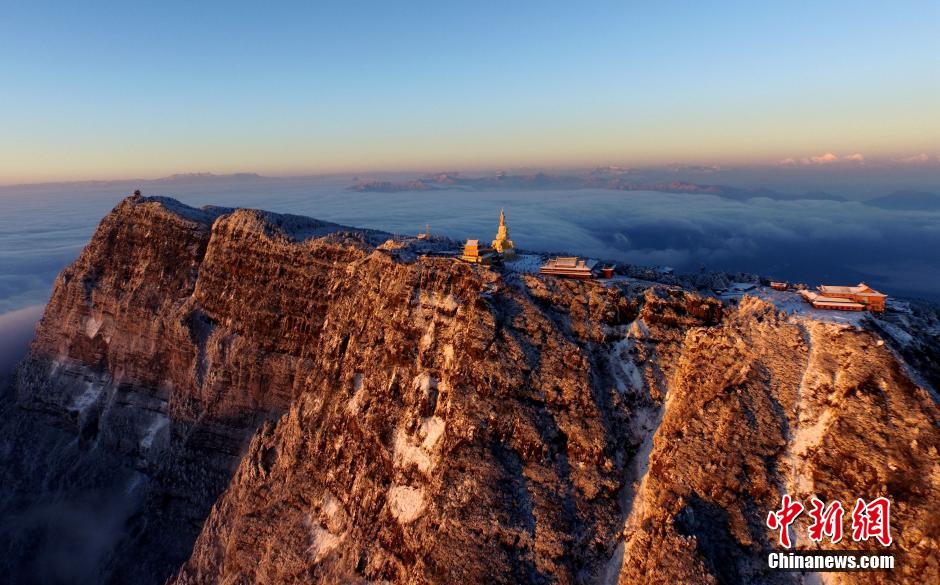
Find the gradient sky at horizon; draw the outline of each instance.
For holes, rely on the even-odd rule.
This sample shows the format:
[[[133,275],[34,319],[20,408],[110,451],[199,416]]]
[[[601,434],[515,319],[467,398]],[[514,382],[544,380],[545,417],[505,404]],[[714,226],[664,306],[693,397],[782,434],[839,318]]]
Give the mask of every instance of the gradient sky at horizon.
[[[264,5],[255,2],[61,3],[0,1],[0,183],[164,175],[179,172],[259,172],[271,174],[534,165],[645,164],[672,162],[736,164],[765,163],[832,152],[888,158],[940,153],[940,3],[933,1],[863,2],[486,2],[343,2]]]

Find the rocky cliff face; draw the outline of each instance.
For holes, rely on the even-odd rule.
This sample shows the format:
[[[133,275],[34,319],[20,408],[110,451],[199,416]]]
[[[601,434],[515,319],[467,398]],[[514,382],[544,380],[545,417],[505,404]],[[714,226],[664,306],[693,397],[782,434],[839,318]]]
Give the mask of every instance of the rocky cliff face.
[[[783,493],[847,501],[884,495],[893,499],[895,550],[904,554],[895,573],[842,573],[845,582],[917,582],[938,576],[940,476],[940,414],[930,375],[922,377],[882,342],[876,330],[793,318],[754,298],[731,307],[676,287],[629,280],[614,283],[574,282],[475,266],[417,253],[424,243],[390,241],[385,234],[256,211],[188,208],[170,200],[130,198],[107,217],[78,261],[60,276],[28,359],[20,366],[13,395],[2,400],[0,444],[3,483],[14,488],[0,497],[6,573],[48,582],[78,573],[86,581],[203,583],[296,582],[483,583],[798,583],[800,575],[766,572],[764,558],[774,539],[762,522]],[[78,556],[60,527],[80,526],[91,515],[86,545]],[[72,563],[30,564],[39,555]]]

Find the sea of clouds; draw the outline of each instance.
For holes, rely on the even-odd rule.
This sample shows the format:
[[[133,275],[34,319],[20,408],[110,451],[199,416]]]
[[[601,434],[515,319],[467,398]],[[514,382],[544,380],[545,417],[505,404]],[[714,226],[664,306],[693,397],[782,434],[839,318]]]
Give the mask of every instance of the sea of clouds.
[[[399,233],[416,233],[429,223],[432,231],[457,239],[476,237],[487,240],[494,236],[500,207],[507,210],[511,235],[518,247],[542,251],[563,251],[643,265],[669,265],[681,273],[706,269],[751,272],[805,283],[854,283],[863,280],[891,294],[940,300],[940,212],[882,210],[857,201],[751,199],[741,202],[715,196],[602,190],[361,193],[347,191],[351,176],[289,179],[238,178],[184,178],[172,181],[59,184],[0,188],[0,368],[21,357],[42,304],[46,302],[57,273],[77,256],[99,221],[123,197],[139,186],[145,194],[173,196],[188,204],[255,207]]]

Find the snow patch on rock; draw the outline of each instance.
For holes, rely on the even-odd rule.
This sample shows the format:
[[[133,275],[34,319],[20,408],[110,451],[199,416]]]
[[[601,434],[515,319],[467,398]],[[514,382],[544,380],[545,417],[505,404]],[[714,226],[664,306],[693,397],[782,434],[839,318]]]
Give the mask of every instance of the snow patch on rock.
[[[97,403],[103,394],[103,388],[90,380],[85,382],[85,386],[84,390],[73,398],[71,408],[81,414],[83,414],[91,407]]]
[[[662,420],[665,407],[650,400],[642,373],[635,361],[633,349],[638,340],[648,337],[650,331],[639,319],[630,325],[627,333],[628,337],[616,342],[611,349],[610,361],[615,382],[620,393],[632,397],[636,402],[629,422],[632,441],[638,446],[626,470],[625,484],[619,496],[624,529],[621,537],[629,535],[644,513],[644,496],[650,457],[654,446],[654,438]],[[622,567],[625,545],[621,539],[599,578],[604,585],[617,583]]]
[[[331,492],[327,491],[322,497],[315,511],[306,516],[305,523],[309,529],[310,539],[310,545],[306,551],[314,557],[314,563],[318,563],[341,544],[345,539],[347,533],[346,528],[346,514],[341,503]]]
[[[437,297],[435,305],[436,307],[443,310],[447,312],[451,312],[456,311],[459,305],[456,300],[452,294],[448,294],[443,296]]]
[[[820,444],[828,429],[832,414],[828,408],[816,421],[804,420],[804,414],[801,413],[799,424],[792,438],[789,455],[798,472],[794,474],[794,482],[797,493],[802,494],[812,494],[816,488],[811,474],[799,472],[799,468],[806,464],[798,462],[796,458],[803,460],[816,447]]]
[[[443,420],[436,416],[423,418],[419,427],[419,435],[424,437],[421,447],[425,450],[429,452],[433,449],[444,432],[446,426]]]
[[[900,346],[908,346],[913,342],[914,338],[910,333],[897,326],[882,320],[878,320],[878,325],[883,331],[897,342]]]
[[[94,338],[97,334],[103,323],[103,319],[98,319],[90,316],[85,319],[84,327],[84,331],[85,335],[89,338]]]
[[[628,335],[635,339],[646,339],[650,333],[648,326],[640,319],[636,319],[630,326],[628,330]]]
[[[612,349],[613,354],[617,359],[613,360],[614,367],[617,371],[614,372],[616,382],[618,389],[621,393],[636,392],[642,389],[644,384],[642,374],[632,358],[632,349],[635,343],[634,339],[630,338],[625,338],[615,343]]]
[[[397,467],[406,467],[409,465],[413,465],[423,472],[428,473],[433,467],[433,463],[429,454],[419,445],[413,443],[404,431],[400,429],[396,432],[394,444],[394,462]]]
[[[438,382],[437,378],[430,376],[427,372],[423,372],[414,378],[413,383],[413,387],[417,390],[419,390],[424,393],[427,393],[431,390],[437,388]]]
[[[780,291],[767,287],[757,286],[752,289],[744,291],[729,290],[718,297],[725,301],[733,300],[739,301],[745,296],[755,297],[771,303],[780,311],[788,316],[792,322],[797,323],[809,320],[856,326],[860,325],[870,314],[866,311],[846,311],[815,309],[801,297],[797,291]]]
[[[444,364],[445,368],[449,368],[452,365],[454,357],[454,348],[452,344],[448,344],[443,347]]]
[[[363,374],[357,372],[354,376],[352,382],[352,391],[353,395],[346,405],[347,412],[354,414],[359,413],[365,393],[363,392],[364,384]]]
[[[320,525],[313,525],[310,529],[310,534],[311,544],[307,551],[314,557],[314,563],[318,563],[328,554],[338,546],[340,542],[340,538],[334,535]]]
[[[148,427],[139,443],[140,448],[145,454],[153,448],[156,442],[158,446],[168,441],[169,419],[166,415],[160,414],[156,414]]]
[[[389,490],[388,495],[389,508],[392,514],[400,523],[405,524],[411,523],[419,517],[425,510],[425,503],[423,490],[409,486],[395,486]]]
[[[332,493],[328,492],[323,497],[321,503],[321,511],[331,520],[335,520],[341,512],[341,505],[335,496]]]
[[[630,464],[627,468],[627,480],[621,498],[621,507],[625,514],[624,533],[628,534],[643,515],[645,507],[644,496],[651,454],[653,449],[656,431],[661,423],[665,408],[650,408],[637,409],[631,421],[631,429],[634,439],[642,437],[640,444]]]
[[[534,274],[538,273],[539,269],[544,262],[544,258],[540,255],[527,254],[517,255],[516,259],[504,263],[504,270],[508,272],[524,274]]]
[[[428,326],[419,343],[419,350],[423,352],[431,346],[433,342],[436,329],[436,321],[432,320]]]
[[[417,425],[413,437],[401,428],[396,431],[393,448],[393,460],[396,467],[403,468],[414,466],[427,475],[436,467],[438,460],[434,453],[434,451],[445,431],[447,425],[439,416],[422,417]]]
[[[456,298],[451,294],[443,294],[436,292],[429,294],[423,291],[419,297],[420,305],[426,309],[434,309],[439,310],[445,313],[451,314],[459,308],[459,304]]]
[[[813,494],[815,487],[812,475],[807,469],[807,457],[815,447],[820,444],[828,430],[833,414],[831,405],[827,405],[824,396],[817,396],[818,389],[834,385],[835,380],[830,380],[830,374],[819,370],[813,366],[817,349],[814,337],[816,327],[829,327],[820,323],[807,322],[804,327],[809,349],[807,365],[797,390],[797,401],[795,405],[796,426],[791,431],[785,457],[790,473],[788,491],[799,496],[807,496]]]

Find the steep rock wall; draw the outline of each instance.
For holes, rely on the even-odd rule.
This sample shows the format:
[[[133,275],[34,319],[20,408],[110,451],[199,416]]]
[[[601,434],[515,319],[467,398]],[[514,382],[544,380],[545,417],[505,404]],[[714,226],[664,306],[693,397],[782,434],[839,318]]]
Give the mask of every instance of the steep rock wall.
[[[289,405],[307,364],[302,347],[317,336],[304,327],[323,318],[322,290],[337,276],[330,269],[338,253],[343,261],[359,255],[371,231],[343,231],[342,227],[305,218],[242,210],[188,208],[172,200],[133,197],[122,202],[103,221],[81,256],[60,275],[26,361],[18,368],[15,395],[7,398],[0,438],[4,484],[12,487],[0,496],[0,532],[6,535],[2,566],[17,581],[47,582],[61,574],[64,582],[162,582],[185,560],[212,504],[228,482],[252,434],[263,421],[277,418]],[[330,236],[319,238],[298,258],[286,232]],[[282,321],[270,311],[279,298],[294,303],[289,313],[303,316],[304,323]],[[304,292],[276,285],[287,271],[305,274]],[[87,494],[112,494],[113,506],[84,502]],[[95,547],[84,546],[101,532],[109,536]],[[242,302],[255,285],[260,299]],[[62,565],[50,574],[36,569],[46,565]],[[219,277],[231,285],[214,287]]]
[[[678,288],[645,282],[575,282],[479,267],[416,253],[414,245],[373,232],[255,210],[190,209],[171,200],[129,198],[105,218],[85,252],[60,277],[28,358],[18,371],[15,393],[0,400],[0,478],[13,488],[0,496],[3,569],[24,581],[62,582],[78,564],[83,582],[212,582],[797,583],[802,577],[763,569],[773,537],[762,524],[784,491],[802,499],[891,496],[901,569],[893,573],[843,574],[843,582],[917,582],[937,576],[938,527],[938,413],[934,396],[909,378],[909,369],[869,330],[790,318],[752,298],[733,308]],[[59,558],[67,548],[51,533],[97,512],[109,529],[80,531],[69,540],[88,544],[52,568],[32,559]]]

